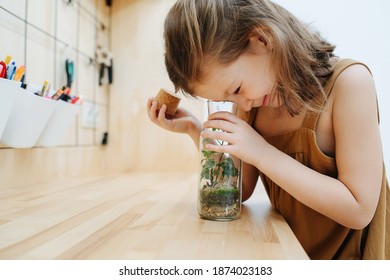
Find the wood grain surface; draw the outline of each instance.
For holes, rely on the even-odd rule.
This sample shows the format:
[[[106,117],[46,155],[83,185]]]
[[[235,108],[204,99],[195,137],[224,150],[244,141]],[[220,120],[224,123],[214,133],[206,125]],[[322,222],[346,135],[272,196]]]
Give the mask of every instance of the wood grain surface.
[[[35,185],[26,187],[0,190],[0,259],[184,259],[309,259],[285,221],[271,206],[261,185],[257,187],[253,196],[244,204],[240,218],[230,222],[216,222],[199,219],[196,206],[197,186],[197,174],[147,173],[124,173],[96,177],[64,180],[60,182]]]

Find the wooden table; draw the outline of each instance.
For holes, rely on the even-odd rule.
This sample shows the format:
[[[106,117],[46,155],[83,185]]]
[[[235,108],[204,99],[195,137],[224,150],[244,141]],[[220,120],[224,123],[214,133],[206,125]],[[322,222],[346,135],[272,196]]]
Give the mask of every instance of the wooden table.
[[[65,181],[11,189],[0,189],[0,259],[184,259],[309,259],[285,221],[271,206],[261,185],[257,187],[253,196],[244,204],[240,218],[230,222],[216,222],[199,219],[196,206],[197,186],[197,174],[145,173],[127,173],[88,178],[70,179]]]

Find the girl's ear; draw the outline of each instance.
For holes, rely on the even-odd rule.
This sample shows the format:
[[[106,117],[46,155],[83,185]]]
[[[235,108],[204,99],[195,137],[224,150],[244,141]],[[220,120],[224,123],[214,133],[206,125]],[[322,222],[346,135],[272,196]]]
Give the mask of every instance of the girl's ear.
[[[263,36],[257,36],[257,40],[261,42],[266,46],[269,44],[268,40],[265,40],[267,39]]]
[[[267,38],[261,35],[257,35],[249,38],[250,45],[251,45],[256,48],[266,49],[264,48],[266,48],[272,51],[273,49],[273,42],[268,39],[270,38]]]
[[[265,27],[258,27],[252,31],[249,37],[250,40],[257,40],[265,46],[269,46],[272,50],[273,42],[271,33],[269,29]]]

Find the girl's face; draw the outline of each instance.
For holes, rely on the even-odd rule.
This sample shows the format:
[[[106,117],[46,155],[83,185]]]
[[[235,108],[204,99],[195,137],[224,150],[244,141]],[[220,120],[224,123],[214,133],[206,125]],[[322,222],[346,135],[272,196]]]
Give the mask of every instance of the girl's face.
[[[234,61],[225,65],[214,63],[209,64],[202,69],[202,77],[201,82],[194,83],[195,95],[207,99],[217,101],[231,101],[237,103],[241,110],[248,111],[255,107],[267,106],[270,107],[279,107],[280,105],[273,91],[275,80],[271,65],[271,48],[258,38],[253,37],[250,40],[247,50]]]

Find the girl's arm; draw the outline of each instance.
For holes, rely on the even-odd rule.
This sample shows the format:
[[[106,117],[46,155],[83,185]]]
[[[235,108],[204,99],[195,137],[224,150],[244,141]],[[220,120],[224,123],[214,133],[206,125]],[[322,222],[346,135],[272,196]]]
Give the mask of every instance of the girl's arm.
[[[257,168],[245,162],[243,162],[242,179],[242,200],[243,202],[250,198],[253,193],[259,177],[258,170]]]
[[[333,178],[312,170],[269,144],[252,128],[244,122],[230,114],[217,113],[204,126],[218,127],[228,133],[207,132],[207,137],[228,141],[231,145],[219,147],[214,146],[207,148],[220,152],[229,152],[255,166],[276,183],[302,203],[341,224],[347,227],[358,229],[365,227],[371,220],[376,209],[380,191],[383,166],[381,143],[377,115],[377,108],[375,87],[370,74],[364,67],[356,65],[348,68],[339,77],[333,89],[334,100],[332,108],[333,123],[336,147],[336,162],[338,170],[338,178]]]

